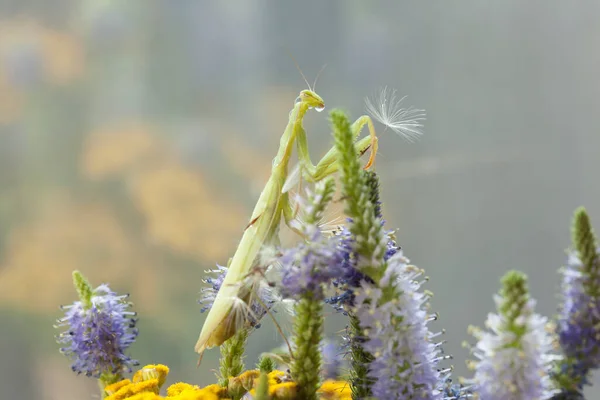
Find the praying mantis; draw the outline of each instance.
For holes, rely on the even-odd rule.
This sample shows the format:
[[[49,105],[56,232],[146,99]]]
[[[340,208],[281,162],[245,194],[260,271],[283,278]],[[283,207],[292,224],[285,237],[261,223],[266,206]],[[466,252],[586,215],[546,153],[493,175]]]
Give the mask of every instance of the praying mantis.
[[[194,350],[202,356],[205,350],[222,344],[234,335],[241,327],[234,316],[236,304],[249,298],[251,290],[244,288],[244,279],[252,269],[263,245],[271,243],[277,239],[282,216],[289,227],[298,232],[293,223],[295,215],[288,191],[293,184],[297,174],[309,182],[317,182],[335,173],[339,167],[337,150],[333,146],[315,166],[312,162],[308,150],[307,136],[303,126],[303,119],[310,108],[321,112],[325,106],[324,101],[309,85],[309,89],[301,91],[289,115],[289,121],[281,138],[278,152],[273,160],[271,174],[257,202],[250,219],[237,248],[229,263],[228,270],[205,321]],[[382,109],[378,112],[372,104],[367,103],[367,108],[374,111],[373,116],[385,125],[395,131],[406,135],[410,133],[416,134],[422,114],[420,110],[391,109],[399,104],[392,95],[390,102],[384,99],[384,91],[380,105]],[[369,169],[373,164],[378,150],[378,139],[371,116],[363,115],[352,124],[351,129],[356,139],[354,147],[359,156],[370,150],[370,156],[363,169]],[[298,155],[298,168],[289,174],[288,169],[294,146],[296,144]],[[368,127],[369,135],[361,139],[357,139],[364,126]]]

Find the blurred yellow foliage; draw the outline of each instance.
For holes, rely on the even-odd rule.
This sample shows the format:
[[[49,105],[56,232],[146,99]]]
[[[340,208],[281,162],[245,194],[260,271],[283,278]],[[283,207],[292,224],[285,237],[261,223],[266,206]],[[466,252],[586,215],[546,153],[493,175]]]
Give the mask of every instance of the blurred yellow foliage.
[[[239,137],[224,137],[221,143],[222,153],[230,166],[235,172],[249,180],[258,184],[262,187],[266,182],[270,174],[271,166],[268,156],[252,148],[241,141]]]
[[[218,261],[232,251],[243,231],[247,218],[245,210],[240,205],[230,201],[214,190],[200,172],[188,170],[178,163],[173,161],[142,171],[135,176],[132,183],[132,194],[134,202],[146,218],[150,236],[159,243],[169,246],[172,250],[196,257],[202,260]]]
[[[261,100],[257,112],[262,115],[261,121],[265,121],[261,131],[268,133],[268,138],[264,140],[269,145],[262,148],[250,145],[242,139],[249,136],[241,135],[239,130],[233,130],[234,134],[226,135],[220,134],[222,154],[226,159],[228,164],[234,171],[247,179],[261,190],[268,178],[271,170],[271,160],[276,154],[279,137],[283,134],[283,130],[288,122],[288,116],[293,106],[294,99],[298,96],[298,92],[286,87],[271,86],[264,89],[264,93],[260,95]]]
[[[91,179],[101,179],[134,171],[138,167],[148,158],[154,156],[162,157],[168,147],[159,139],[152,126],[143,123],[133,122],[123,122],[115,126],[98,129],[91,132],[86,139],[81,159],[81,167],[84,175]]]
[[[145,310],[149,313],[157,313],[157,304],[161,301],[157,271],[153,268],[152,257],[127,234],[116,215],[102,204],[82,204],[65,200],[46,207],[39,216],[29,223],[12,230],[7,247],[7,254],[0,268],[0,303],[18,303],[20,308],[39,312],[56,311],[56,304],[68,304],[75,300],[76,294],[71,282],[71,272],[76,269],[83,271],[92,282],[120,283],[130,288],[137,311]]]
[[[83,44],[75,37],[67,33],[55,31],[44,27],[34,19],[28,18],[17,18],[9,20],[0,20],[0,124],[12,123],[20,118],[26,95],[21,86],[26,81],[31,80],[35,84],[47,83],[60,85],[69,83],[81,76],[84,71],[84,51]]]
[[[84,69],[84,49],[82,43],[74,36],[66,33],[51,31],[47,31],[42,35],[43,53],[44,59],[46,62],[45,75],[49,82],[55,84],[67,84],[83,75]]]
[[[24,94],[11,86],[7,81],[5,76],[0,75],[0,124],[9,124],[19,119],[21,115],[21,112],[24,100]]]
[[[23,62],[32,63],[37,61],[41,63],[40,67],[43,79],[47,83],[60,85],[69,83],[83,75],[85,63],[85,59],[83,43],[75,36],[68,33],[53,30],[45,27],[33,18],[17,18],[16,19],[0,21],[0,55],[3,59],[12,52],[18,51],[29,46],[36,51],[39,51],[38,58],[25,58]],[[0,75],[9,82],[6,69],[1,68]],[[23,65],[23,68],[34,68],[30,65]]]

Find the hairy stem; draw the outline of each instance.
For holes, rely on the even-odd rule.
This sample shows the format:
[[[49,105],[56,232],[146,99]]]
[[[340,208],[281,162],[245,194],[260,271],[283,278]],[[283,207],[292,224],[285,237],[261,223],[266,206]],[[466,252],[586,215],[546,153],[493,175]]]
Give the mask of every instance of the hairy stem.
[[[221,353],[220,364],[220,373],[221,377],[219,383],[222,386],[227,387],[229,382],[229,378],[238,376],[243,370],[244,366],[243,359],[245,346],[249,333],[249,329],[240,329],[234,336],[221,345],[220,349]]]
[[[303,297],[296,305],[295,334],[295,353],[291,368],[292,377],[297,382],[298,388],[298,398],[306,400],[317,400],[317,392],[320,380],[321,358],[320,346],[323,329],[322,302],[314,299],[312,293],[307,293]]]

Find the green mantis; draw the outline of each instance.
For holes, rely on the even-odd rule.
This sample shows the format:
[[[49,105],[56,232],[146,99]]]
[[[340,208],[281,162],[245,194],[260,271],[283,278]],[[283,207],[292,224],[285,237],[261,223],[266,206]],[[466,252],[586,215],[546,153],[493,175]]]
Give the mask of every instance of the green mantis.
[[[307,136],[302,123],[305,115],[309,109],[324,110],[324,100],[312,90],[302,90],[299,95],[289,115],[289,122],[280,140],[279,151],[273,160],[271,174],[261,194],[235,253],[230,261],[228,270],[220,289],[207,316],[195,347],[195,351],[202,355],[206,349],[220,345],[235,334],[241,327],[233,314],[236,302],[247,300],[251,292],[244,286],[243,281],[253,267],[263,245],[277,240],[282,215],[288,227],[296,230],[292,223],[295,217],[287,189],[290,177],[288,171],[289,163],[295,143],[298,151],[299,167],[298,172],[302,178],[310,182],[316,182],[336,172],[339,168],[336,149],[332,147],[316,165],[312,163],[308,150]],[[355,142],[355,148],[358,154],[363,154],[370,149],[370,157],[364,168],[369,169],[374,162],[377,151],[378,140],[371,117],[364,115],[357,119],[352,126],[352,131],[357,139],[364,125],[368,127],[369,135]]]

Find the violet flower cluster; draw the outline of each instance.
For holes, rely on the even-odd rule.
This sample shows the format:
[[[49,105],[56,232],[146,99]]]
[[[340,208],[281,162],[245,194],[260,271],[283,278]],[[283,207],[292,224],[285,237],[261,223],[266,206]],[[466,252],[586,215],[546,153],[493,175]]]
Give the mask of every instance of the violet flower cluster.
[[[299,299],[303,294],[310,293],[316,299],[323,300],[325,296],[325,289],[336,278],[343,275],[347,271],[344,267],[344,253],[338,251],[338,237],[326,237],[316,224],[305,227],[307,240],[296,247],[284,250],[278,260],[281,266],[281,279],[280,286],[283,297]]]
[[[583,269],[583,264],[576,254],[570,253],[566,267],[563,270],[563,283],[564,303],[561,310],[559,325],[560,342],[565,354],[571,361],[566,371],[579,381],[579,389],[584,384],[588,383],[588,375],[590,371],[600,366],[600,298],[590,294],[586,287],[591,284],[600,289],[600,276],[588,276]]]
[[[561,347],[564,353],[565,359],[560,365],[560,369],[556,374],[561,385],[567,393],[579,393],[585,385],[589,383],[589,375],[591,371],[600,367],[600,257],[596,237],[585,209],[581,208],[576,211],[572,231],[573,241],[567,264],[562,270],[563,303],[560,310],[560,317],[558,323],[558,330]]]
[[[126,355],[125,352],[138,335],[138,331],[135,327],[137,321],[135,313],[128,310],[132,304],[125,301],[126,295],[119,296],[104,284],[93,290],[79,273],[75,272],[74,277],[81,299],[71,305],[63,307],[66,315],[58,321],[57,327],[67,329],[57,337],[57,341],[65,346],[60,351],[73,360],[72,370],[90,377],[98,378],[104,374],[112,374],[120,376],[123,372],[131,372],[131,367],[137,365],[137,361]]]

